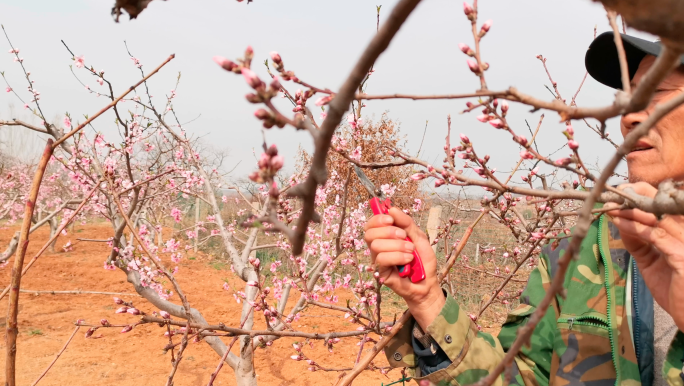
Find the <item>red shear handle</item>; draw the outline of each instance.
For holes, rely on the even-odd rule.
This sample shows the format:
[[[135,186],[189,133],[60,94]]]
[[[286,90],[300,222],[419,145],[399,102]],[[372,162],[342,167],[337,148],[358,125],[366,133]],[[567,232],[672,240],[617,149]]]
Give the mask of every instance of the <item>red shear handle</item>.
[[[412,282],[415,283],[425,279],[425,273],[422,261],[416,249],[413,252],[414,259],[409,264],[397,267],[400,278],[409,277]],[[370,201],[370,205],[372,210],[375,215],[382,214],[388,214],[389,208],[391,208],[391,203],[389,199],[381,202],[377,197],[373,197]],[[404,240],[411,242],[413,241],[407,236]]]

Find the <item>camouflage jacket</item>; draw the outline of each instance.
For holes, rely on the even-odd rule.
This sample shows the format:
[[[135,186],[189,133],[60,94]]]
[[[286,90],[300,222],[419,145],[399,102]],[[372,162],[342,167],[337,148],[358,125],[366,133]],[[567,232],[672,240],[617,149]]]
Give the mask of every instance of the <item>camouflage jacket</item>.
[[[532,335],[530,347],[524,347],[515,358],[510,383],[522,386],[573,385],[604,386],[642,386],[643,367],[640,375],[640,362],[652,362],[652,338],[649,347],[639,347],[638,329],[633,314],[639,312],[633,289],[635,265],[619,238],[619,234],[605,214],[592,225],[580,249],[579,258],[570,264],[564,285],[567,290],[567,298],[557,296]],[[426,371],[412,333],[414,321],[409,322],[387,345],[384,351],[391,366],[409,368],[416,380],[427,379],[431,384],[446,385],[468,385],[478,381],[496,367],[516,338],[516,330],[525,324],[544,296],[569,240],[563,239],[555,250],[545,247],[521,297],[521,304],[509,314],[497,337],[480,331],[452,297],[448,296],[442,311],[425,332],[439,346],[430,348],[449,358],[445,363]],[[662,371],[663,376],[671,386],[684,386],[684,334],[679,330],[670,346]],[[504,385],[503,374],[495,384]],[[650,357],[638,361],[639,353]],[[643,386],[649,385],[652,379],[643,382]]]

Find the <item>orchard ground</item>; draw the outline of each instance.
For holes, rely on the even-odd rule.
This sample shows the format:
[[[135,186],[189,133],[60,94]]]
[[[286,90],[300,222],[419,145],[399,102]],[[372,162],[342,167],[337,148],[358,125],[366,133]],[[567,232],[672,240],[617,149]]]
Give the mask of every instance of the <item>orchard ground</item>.
[[[89,340],[83,337],[88,328],[82,327],[54,366],[40,382],[42,386],[68,384],[72,386],[100,384],[119,385],[164,384],[171,368],[170,355],[162,350],[168,343],[163,328],[150,324],[137,326],[132,332],[120,333],[121,328],[101,328]],[[17,380],[21,384],[29,384],[37,378],[54,358],[73,331],[76,319],[83,319],[90,324],[98,324],[103,317],[113,324],[135,323],[137,316],[115,313],[117,306],[110,295],[68,294],[38,294],[22,292],[20,298]],[[77,242],[75,238],[106,239],[112,235],[111,227],[103,224],[76,225],[74,232],[57,240],[57,253],[45,252],[23,279],[21,288],[39,291],[95,291],[135,294],[121,270],[105,271],[102,266],[110,248],[104,242]],[[210,323],[239,324],[241,305],[236,303],[231,293],[222,288],[225,279],[238,288],[242,288],[227,265],[202,253],[193,254],[191,250],[189,255],[180,261],[177,279],[187,295],[191,306],[199,308]],[[265,385],[309,384],[332,385],[337,380],[338,372],[308,371],[306,363],[291,360],[293,338],[275,340],[272,346],[256,351],[255,365],[259,383]],[[203,342],[189,344],[174,380],[176,385],[198,385],[207,383],[219,360],[215,352]],[[337,345],[332,355],[317,340],[312,349],[307,345],[303,352],[323,366],[330,368],[345,368],[353,364],[358,353],[357,338],[347,338]],[[315,308],[305,310],[300,320],[294,323],[298,330],[324,333],[336,330],[352,330],[358,327],[343,320],[343,314],[336,311]],[[386,377],[378,372],[364,372],[355,380],[354,385],[381,385],[401,378],[400,370],[394,368]],[[26,261],[30,260],[48,238],[48,227],[43,227],[31,235]],[[384,302],[384,320],[390,320],[402,311],[403,303],[393,296]],[[148,314],[157,310],[140,296],[120,296]],[[214,384],[235,385],[235,379],[231,369],[225,365]],[[9,284],[12,260],[0,272],[0,283],[3,288]],[[15,231],[14,227],[0,229],[0,240],[9,240]],[[69,240],[74,244],[73,251],[63,252],[61,247]],[[388,366],[383,354],[373,362],[378,366]],[[0,344],[0,362],[5,358],[4,339]],[[263,329],[263,320],[257,318],[255,327]],[[0,326],[5,327],[5,316],[3,311]],[[345,299],[340,299],[338,305],[345,305]],[[290,302],[296,301],[299,296],[292,296]],[[237,343],[232,350],[238,354]],[[373,346],[368,342],[365,351]],[[340,290],[340,295],[350,294]]]

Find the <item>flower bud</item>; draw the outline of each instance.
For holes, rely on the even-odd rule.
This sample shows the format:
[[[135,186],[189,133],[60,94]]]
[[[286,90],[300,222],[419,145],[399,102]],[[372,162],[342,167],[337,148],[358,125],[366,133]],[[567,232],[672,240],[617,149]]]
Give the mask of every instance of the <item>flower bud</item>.
[[[85,334],[85,337],[86,339],[91,337],[95,331],[97,329],[90,327],[92,328],[89,328]]]
[[[276,171],[281,169],[283,167],[284,163],[284,157],[281,155],[277,155],[273,157],[272,157],[270,161],[270,165],[272,169]]]
[[[482,114],[476,117],[477,120],[484,123],[485,122],[489,121],[490,117],[490,116],[486,114]]]
[[[108,326],[109,324],[108,320],[106,319],[101,319],[100,322],[103,326]]]
[[[262,153],[258,162],[258,166],[260,169],[264,169],[269,166],[271,157],[269,157],[266,153]]]
[[[247,68],[242,68],[241,72],[248,85],[255,89],[262,85],[262,82],[254,72]]]
[[[333,99],[333,95],[328,95],[317,100],[315,103],[316,106],[322,106],[326,105]]]
[[[124,327],[121,331],[121,333],[126,333],[132,330],[134,328],[130,325],[128,325]]]
[[[268,111],[264,109],[258,109],[254,114],[258,119],[262,120],[266,119],[270,117],[270,115]]]
[[[282,63],[282,59],[278,52],[274,51],[273,50],[270,54],[270,56],[272,60],[275,64],[279,64]]]
[[[419,181],[427,177],[426,176],[424,173],[416,173],[411,176],[411,179],[415,181]]]
[[[554,161],[555,166],[556,165],[561,166],[566,166],[570,164],[572,160],[569,158],[561,158]]]
[[[122,307],[121,307],[114,312],[118,314],[125,313],[126,313],[128,309],[128,307],[124,306]]]
[[[466,2],[464,2],[463,5],[463,9],[464,13],[466,16],[471,15],[474,11],[474,10],[470,4]]]
[[[493,22],[491,19],[488,19],[481,27],[481,32],[479,32],[483,35],[490,30],[491,27]]]
[[[168,312],[161,310],[159,313],[162,318],[165,319],[170,319],[171,316],[170,315]]]
[[[245,95],[245,98],[248,102],[253,103],[259,103],[263,102],[263,99],[258,95],[253,93],[249,93]]]
[[[125,311],[128,313],[132,315],[140,315],[141,313],[138,309],[134,308],[129,308]]]
[[[566,130],[569,135],[572,136],[574,135],[574,130],[571,124],[567,124],[566,126]]]
[[[465,134],[461,133],[460,136],[461,141],[466,144],[470,143],[470,141],[469,139]]]
[[[437,188],[445,184],[446,183],[445,181],[441,179],[437,179],[435,182],[435,188]]]
[[[467,62],[469,68],[473,73],[478,74],[480,73],[480,68],[476,62],[472,60],[468,59]]]
[[[223,57],[219,56],[215,56],[214,55],[213,60],[224,69],[228,71],[233,71],[236,67],[237,69],[238,65],[231,61]]]
[[[527,146],[528,141],[527,140],[525,136],[520,135],[515,137],[514,136],[514,141],[518,143],[523,146]]]
[[[475,53],[473,51],[468,45],[463,43],[459,43],[459,49],[465,54],[472,57]]]
[[[282,86],[277,76],[274,76],[270,84],[270,87],[275,90],[279,90],[283,87]]]
[[[524,159],[534,159],[534,157],[531,153],[526,150],[522,150],[520,153],[520,157]]]
[[[574,140],[569,140],[568,143],[569,148],[573,150],[577,150],[579,146],[579,143]]]
[[[505,127],[505,124],[499,119],[496,119],[489,121],[489,124],[498,129],[501,129]]]
[[[117,304],[124,304],[124,301],[121,299],[117,297],[114,297],[113,299],[116,305]]]
[[[508,102],[505,100],[504,99],[501,103],[501,109],[502,113],[506,114],[509,108]]]
[[[539,240],[544,238],[544,234],[541,232],[534,232],[530,234],[533,239]]]

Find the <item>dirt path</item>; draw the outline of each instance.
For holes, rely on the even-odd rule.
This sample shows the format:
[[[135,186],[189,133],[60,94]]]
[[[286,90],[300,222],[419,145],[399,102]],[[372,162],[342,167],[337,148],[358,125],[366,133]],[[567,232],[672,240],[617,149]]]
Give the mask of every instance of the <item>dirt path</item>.
[[[168,342],[163,330],[156,326],[143,325],[126,334],[121,334],[118,329],[99,329],[95,335],[101,335],[100,339],[84,339],[85,327],[80,331],[40,385],[164,385],[171,366],[169,354],[161,350]],[[54,358],[74,329],[74,320],[84,319],[91,324],[105,318],[112,323],[132,323],[135,316],[114,314],[117,307],[108,295],[33,294],[21,293],[20,300],[17,380],[20,385],[30,385]],[[75,243],[73,251],[43,255],[23,279],[22,288],[33,290],[75,290],[135,293],[122,272],[103,270],[103,263],[108,253],[106,243],[76,242],[76,238],[107,239],[112,233],[106,225],[85,225],[78,225],[75,233],[57,240],[59,249],[68,239]],[[192,306],[200,309],[210,323],[238,324],[240,307],[229,293],[222,289],[223,279],[231,276],[228,267],[199,257],[195,260],[183,259],[177,277]],[[291,360],[293,339],[279,339],[272,346],[256,352],[255,367],[261,385],[333,385],[339,374],[328,372],[308,372],[306,363]],[[202,385],[207,383],[220,358],[204,343],[190,343],[175,379],[175,385]],[[336,346],[334,354],[330,354],[318,343],[304,351],[313,359],[329,368],[349,367],[358,353],[357,339],[348,339]],[[356,327],[342,320],[341,314],[315,309],[295,323],[296,328],[306,331],[326,332],[336,329],[352,330]],[[392,370],[387,378],[377,372],[362,374],[354,384],[378,386],[400,378],[399,370]],[[47,239],[47,227],[33,234],[27,256],[27,262]],[[232,370],[225,365],[215,385],[235,385]],[[156,311],[151,305],[138,296],[121,296],[146,312]],[[11,264],[0,269],[0,283],[3,288],[9,283]],[[4,246],[14,230],[3,228],[0,232],[0,245]],[[0,341],[0,362],[3,366],[0,378],[4,378],[5,344]],[[7,302],[5,297],[0,315],[0,325],[4,328]],[[382,353],[375,362],[379,366],[387,366]]]

